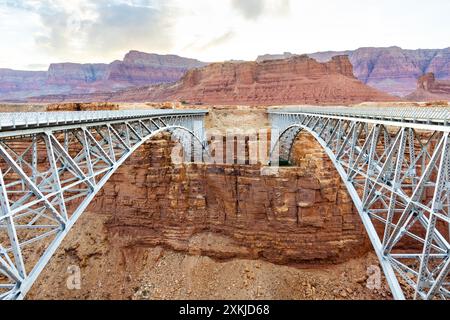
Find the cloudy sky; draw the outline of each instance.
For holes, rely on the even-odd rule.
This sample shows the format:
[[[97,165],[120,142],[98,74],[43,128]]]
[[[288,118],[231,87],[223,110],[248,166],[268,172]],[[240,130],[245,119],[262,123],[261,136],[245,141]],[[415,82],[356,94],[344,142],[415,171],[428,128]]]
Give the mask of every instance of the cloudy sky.
[[[305,53],[319,51],[352,49],[363,46],[387,46],[396,45],[406,48],[442,48],[450,46],[450,1],[444,0],[226,0],[0,0],[0,67],[22,69],[45,70],[50,62],[108,62],[122,58],[125,53],[132,49],[163,54],[172,53],[208,61],[219,61],[233,59],[254,60],[258,54],[288,52]]]

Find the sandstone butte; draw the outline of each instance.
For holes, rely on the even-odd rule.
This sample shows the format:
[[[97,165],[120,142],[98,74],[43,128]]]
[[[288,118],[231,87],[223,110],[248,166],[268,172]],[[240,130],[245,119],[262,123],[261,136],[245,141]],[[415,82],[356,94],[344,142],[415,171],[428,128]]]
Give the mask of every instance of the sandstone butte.
[[[38,97],[31,101],[37,102],[52,101],[56,102],[69,101],[119,101],[123,102],[162,101],[175,101],[186,102],[190,104],[211,104],[220,105],[235,104],[254,105],[295,104],[342,104],[357,103],[367,101],[395,101],[399,99],[367,86],[354,77],[353,68],[347,56],[335,56],[330,61],[321,63],[305,55],[284,59],[259,62],[233,62],[213,63],[203,67],[189,70],[176,84],[169,84],[132,88],[114,92],[78,95]]]
[[[348,55],[354,69],[354,74],[359,80],[368,85],[384,92],[397,96],[403,97],[413,92],[416,88],[416,83],[418,78],[426,73],[433,72],[438,80],[450,80],[450,48],[440,49],[421,49],[413,50],[403,49],[396,46],[390,47],[365,47],[354,50],[338,51],[332,51],[318,52],[307,55],[321,62],[329,61],[333,56],[340,55]],[[286,53],[275,55],[263,55],[258,57],[256,61],[292,57],[293,53]]]
[[[436,80],[434,73],[427,73],[419,78],[417,82],[417,87],[416,91],[407,96],[407,99],[414,101],[425,101],[446,100],[450,100],[450,81]]]

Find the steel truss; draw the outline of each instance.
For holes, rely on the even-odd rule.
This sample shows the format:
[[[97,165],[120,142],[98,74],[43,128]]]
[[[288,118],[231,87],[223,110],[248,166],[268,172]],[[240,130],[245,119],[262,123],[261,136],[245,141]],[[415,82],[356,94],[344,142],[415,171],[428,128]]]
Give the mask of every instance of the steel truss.
[[[347,108],[343,107],[325,108],[304,107],[296,110],[269,110],[273,132],[280,132],[272,140],[273,159],[290,160],[292,146],[299,133],[304,130],[310,133],[324,149],[340,174],[357,209],[380,262],[394,298],[439,299],[450,299],[450,142],[448,121],[450,114],[449,109],[393,108]]]
[[[180,141],[184,151],[183,155],[187,161],[197,160],[203,162],[203,156],[207,155],[205,147],[204,116],[206,111],[180,111],[155,110],[149,111],[60,112],[44,113],[2,114],[0,118],[0,291],[0,299],[22,299],[59,246],[63,239],[97,193],[116,170],[136,149],[149,139],[162,132],[167,132]]]

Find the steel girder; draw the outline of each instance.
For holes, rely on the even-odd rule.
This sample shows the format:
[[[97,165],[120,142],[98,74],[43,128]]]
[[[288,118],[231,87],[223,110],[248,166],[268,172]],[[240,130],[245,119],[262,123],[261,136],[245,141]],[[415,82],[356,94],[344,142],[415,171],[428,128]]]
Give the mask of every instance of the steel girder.
[[[319,108],[308,108],[281,110],[274,109],[269,111],[273,132],[279,132],[272,137],[272,160],[290,160],[292,146],[301,130],[308,132],[318,141],[334,164],[348,190],[378,257],[394,298],[441,299],[450,299],[450,142],[448,121],[450,114],[449,109],[392,108],[345,108],[341,107]]]
[[[155,110],[147,111],[68,112],[15,114],[1,114],[0,120],[0,299],[19,299],[23,298],[71,228],[97,193],[116,170],[134,151],[146,141],[161,132],[168,132],[182,143],[184,152],[182,156],[189,162],[193,160],[202,161],[207,154],[205,147],[204,116],[206,111],[176,111]]]

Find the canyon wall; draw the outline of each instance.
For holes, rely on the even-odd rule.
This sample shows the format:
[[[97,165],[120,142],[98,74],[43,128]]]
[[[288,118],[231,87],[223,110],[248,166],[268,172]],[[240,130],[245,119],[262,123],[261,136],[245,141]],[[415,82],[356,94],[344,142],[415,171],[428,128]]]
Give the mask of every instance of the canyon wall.
[[[281,168],[279,176],[262,176],[260,166],[187,164],[176,166],[170,163],[170,140],[160,139],[148,143],[138,151],[115,174],[90,206],[89,211],[106,213],[109,218],[107,224],[108,231],[126,247],[148,247],[161,246],[184,252],[209,256],[218,259],[240,258],[261,259],[283,264],[328,264],[343,261],[367,252],[369,246],[364,229],[348,195],[335,170],[331,170],[329,161],[312,141],[306,141],[296,152],[302,163],[301,167]]]
[[[42,92],[42,86],[45,85],[47,78],[47,74],[43,71],[21,71],[8,69],[4,69],[0,68],[0,100],[4,98],[9,96],[13,92],[23,92],[28,91],[30,95],[41,95],[46,92]]]
[[[346,56],[335,56],[330,62],[320,63],[306,56],[300,56],[282,60],[275,60],[259,63],[253,62],[212,64],[203,68],[190,70],[179,83],[163,90],[149,90],[149,98],[161,98],[172,100],[184,100],[190,103],[240,104],[257,105],[290,104],[338,104],[355,103],[365,101],[391,101],[396,99],[388,95],[366,86],[354,78],[351,64]]]
[[[64,85],[71,85],[75,86],[85,84],[93,83],[98,81],[107,80],[108,74],[109,64],[90,64],[68,63],[52,63],[49,67],[47,73],[47,84]]]
[[[346,56],[336,56],[330,62],[321,63],[304,55],[282,60],[272,60],[259,63],[255,62],[236,62],[214,63],[204,67],[189,70],[180,81],[174,84],[133,88],[112,93],[102,93],[90,95],[77,95],[58,97],[44,97],[71,101],[178,101],[190,104],[241,105],[259,105],[263,106],[281,104],[347,104],[368,101],[396,101],[397,99],[363,84],[353,76],[352,66]]]
[[[367,268],[378,264],[359,217],[335,169],[314,139],[306,133],[301,135],[293,150],[294,167],[281,167],[278,175],[261,175],[260,165],[214,164],[192,163],[175,166],[171,161],[171,149],[175,144],[165,135],[160,135],[139,148],[110,179],[75,225],[33,287],[27,298],[32,299],[236,299],[377,299],[388,297],[389,291],[384,282],[381,289],[373,291],[366,288]],[[206,120],[206,129],[223,132],[228,128],[240,128],[239,118],[248,128],[259,129],[268,128],[267,114],[261,108],[232,107],[212,109]],[[80,268],[81,286],[79,290],[72,290],[66,285],[73,267]]]
[[[419,78],[417,82],[417,87],[416,91],[407,96],[408,99],[414,101],[430,101],[443,100],[450,101],[450,81],[436,80],[434,73],[427,73]]]
[[[390,47],[386,48],[360,48],[348,54],[354,69],[355,76],[364,83],[385,92],[399,96],[406,96],[415,90],[417,78],[428,72],[434,72],[439,79],[450,79],[450,48],[442,49],[429,49],[407,50],[397,47]],[[320,61],[327,57],[320,53],[310,55]]]
[[[307,55],[321,62],[329,61],[333,56],[340,55],[348,55],[353,67],[355,76],[364,83],[381,91],[398,96],[405,96],[415,91],[417,78],[429,72],[433,72],[437,79],[444,80],[450,79],[450,48],[440,49],[425,49],[409,50],[394,46],[382,48],[370,47],[359,48],[355,50],[318,52]],[[258,57],[257,61],[273,59],[278,59],[281,57],[291,57],[293,53],[286,53],[281,55],[265,55]]]
[[[154,97],[157,93],[161,94],[157,87],[149,90],[147,86],[156,84],[173,83],[177,81],[189,70],[207,65],[207,63],[174,55],[162,55],[145,53],[132,50],[121,60],[117,60],[109,64],[93,63],[84,64],[74,63],[55,63],[50,65],[48,71],[20,71],[0,68],[0,100],[12,102],[33,101],[59,102],[64,101],[103,101],[116,98],[115,92],[125,90],[119,97],[123,99],[133,98],[142,101],[143,97]],[[321,62],[329,62],[334,56],[348,55],[353,68],[354,75],[363,83],[380,91],[396,96],[403,97],[415,91],[417,78],[427,73],[433,72],[437,80],[450,80],[450,48],[440,49],[426,49],[408,50],[393,46],[384,48],[367,47],[354,50],[317,52],[307,55]],[[232,87],[227,89],[236,96],[231,99],[228,95],[226,101],[233,102],[238,98],[242,98],[244,103],[256,95],[261,95],[261,101],[267,100],[268,92],[251,87],[244,93]],[[342,91],[344,86],[336,88],[334,83],[337,79],[330,79],[330,85],[318,84],[314,97],[301,95],[304,100],[315,100],[329,91]],[[228,69],[228,64],[247,65],[240,75],[244,85],[251,86],[252,82],[247,78],[251,69],[251,62],[234,61],[216,64]],[[292,53],[259,56],[256,60],[257,64],[272,60],[291,59],[300,56]],[[288,87],[279,95],[280,103],[290,99]],[[213,88],[210,86],[204,89],[209,92]],[[305,91],[310,91],[309,86]],[[197,91],[195,98],[199,96]]]
[[[152,54],[136,51],[131,51],[125,55],[123,61],[114,61],[110,66],[107,80],[119,82],[129,83],[136,86],[140,86],[152,84],[177,82],[189,69],[205,66],[207,64],[194,59],[185,58],[174,55],[164,55]]]
[[[207,64],[197,60],[171,55],[164,55],[150,54],[137,51],[129,51],[122,60],[117,60],[109,64],[95,63],[82,64],[78,63],[54,63],[50,65],[48,71],[33,72],[4,69],[0,69],[0,100],[11,101],[23,101],[30,97],[67,95],[74,94],[89,94],[95,92],[111,92],[130,87],[173,82],[179,80],[189,69],[206,65]]]

